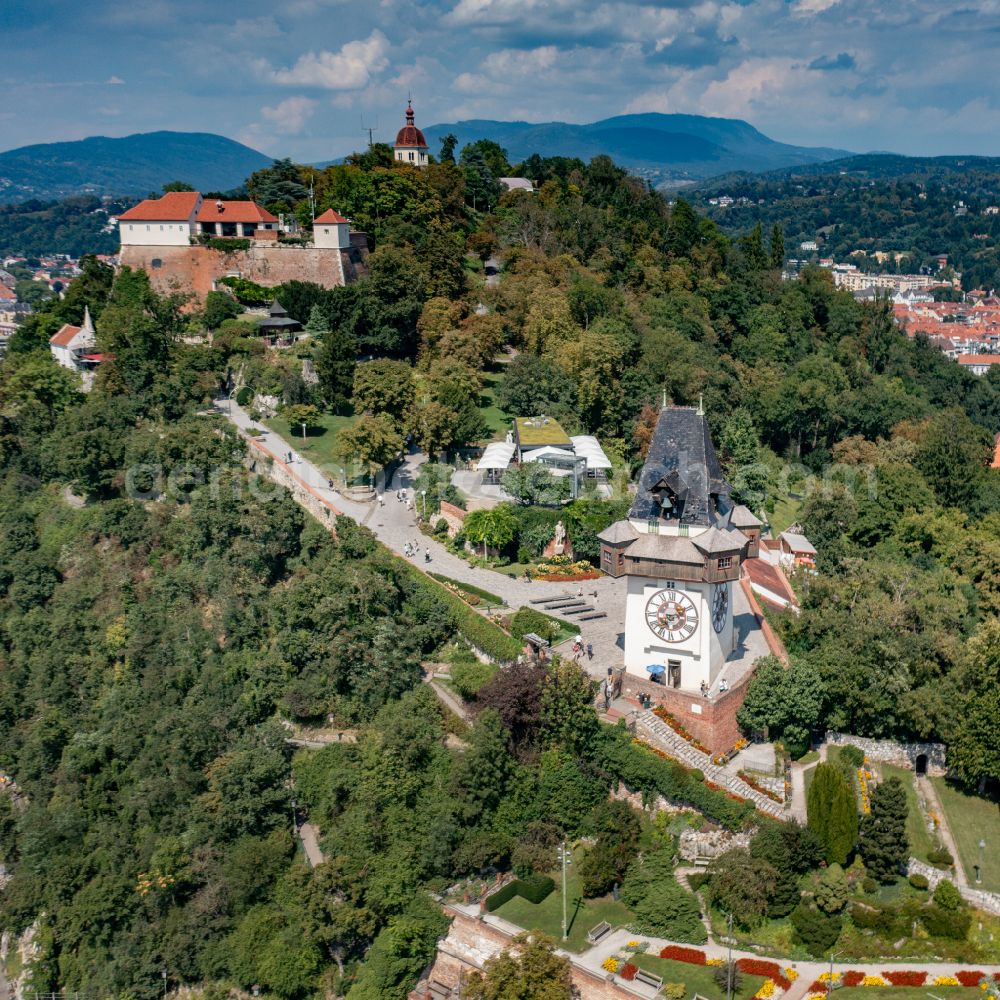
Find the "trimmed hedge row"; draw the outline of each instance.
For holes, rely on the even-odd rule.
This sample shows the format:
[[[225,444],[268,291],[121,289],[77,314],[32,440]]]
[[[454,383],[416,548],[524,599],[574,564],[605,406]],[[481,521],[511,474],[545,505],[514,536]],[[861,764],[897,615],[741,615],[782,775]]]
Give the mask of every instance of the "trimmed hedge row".
[[[756,811],[752,803],[736,800],[724,792],[708,787],[679,762],[661,758],[648,749],[635,742],[623,723],[613,727],[605,726],[596,734],[594,746],[595,761],[608,775],[648,798],[659,794],[672,801],[686,803],[721,825],[737,831]]]
[[[467,593],[471,594],[497,606],[502,606],[506,603],[503,598],[477,586],[453,579],[438,573],[430,572],[427,575],[440,582],[450,584]]]
[[[522,643],[509,635],[493,622],[477,613],[459,597],[431,578],[403,561],[398,560],[416,586],[429,590],[435,600],[442,602],[452,615],[457,630],[469,644],[491,659],[501,663],[514,662],[522,652]]]
[[[487,898],[485,906],[488,912],[492,912],[516,896],[520,896],[536,905],[542,902],[555,888],[554,880],[550,876],[540,875],[534,875],[526,878],[519,878],[515,879]]]

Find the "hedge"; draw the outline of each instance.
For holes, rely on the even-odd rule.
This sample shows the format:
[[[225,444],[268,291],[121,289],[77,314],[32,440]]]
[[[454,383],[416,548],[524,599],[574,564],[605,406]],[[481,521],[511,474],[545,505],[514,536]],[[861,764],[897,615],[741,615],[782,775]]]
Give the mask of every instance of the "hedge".
[[[450,578],[441,574],[429,572],[428,575],[441,583],[450,584],[461,590],[480,598],[489,603],[499,606],[504,606],[506,602],[500,597],[486,590],[470,584]]]
[[[216,237],[208,239],[203,244],[212,249],[220,251],[224,253],[230,253],[249,249],[252,243],[251,239],[241,238]]]
[[[452,615],[456,629],[469,644],[491,659],[503,663],[514,662],[522,652],[522,643],[509,635],[494,623],[476,612],[459,597],[431,578],[399,559],[399,563],[415,586],[429,591],[434,600],[442,602]]]
[[[623,723],[613,727],[602,727],[594,739],[594,760],[612,779],[623,782],[628,788],[641,793],[648,799],[659,793],[669,800],[688,804],[710,819],[732,830],[738,830],[756,812],[752,803],[731,798],[727,793],[709,787],[695,778],[692,772],[677,761],[661,758],[651,750],[635,742]]]
[[[533,632],[552,643],[559,635],[563,623],[556,619],[532,608],[522,607],[513,615],[510,623],[511,629],[518,637]]]
[[[509,901],[516,896],[520,896],[533,904],[539,904],[555,889],[555,883],[551,877],[543,875],[534,875],[526,878],[515,879],[487,898],[485,906],[488,912],[492,912]]]

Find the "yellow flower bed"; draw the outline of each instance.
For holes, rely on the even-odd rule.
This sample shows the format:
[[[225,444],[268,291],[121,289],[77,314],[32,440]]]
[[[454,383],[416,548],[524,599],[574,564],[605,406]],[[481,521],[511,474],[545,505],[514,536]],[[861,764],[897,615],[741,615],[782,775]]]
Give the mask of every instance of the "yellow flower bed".
[[[755,1000],[766,1000],[774,995],[775,991],[775,985],[774,981],[768,978],[763,983],[755,995]]]
[[[828,982],[831,978],[829,972],[822,972],[818,978],[818,982]],[[832,975],[835,982],[841,978],[841,972],[836,972]]]
[[[706,958],[706,966],[717,966],[721,967],[724,963],[722,957],[718,957],[714,958]]]
[[[641,942],[638,940],[629,940],[626,946],[630,948],[634,948],[639,946]]]
[[[879,987],[888,985],[885,979],[879,975],[865,975],[862,981],[861,985],[865,987]]]
[[[793,968],[789,967],[784,970],[785,977],[791,982],[795,982],[799,976],[799,973]]]
[[[934,981],[934,986],[959,986],[960,984],[957,978],[953,976],[937,976]]]
[[[612,956],[605,959],[602,963],[602,968],[611,973],[617,973],[620,963],[618,959]]]

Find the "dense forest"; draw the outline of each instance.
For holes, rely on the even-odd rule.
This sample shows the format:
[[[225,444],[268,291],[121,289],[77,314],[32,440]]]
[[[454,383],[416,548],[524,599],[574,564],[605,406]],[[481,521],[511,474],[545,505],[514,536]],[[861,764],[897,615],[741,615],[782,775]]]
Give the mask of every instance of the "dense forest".
[[[105,231],[110,215],[123,210],[125,205],[121,203],[106,204],[93,196],[80,196],[60,201],[43,202],[32,200],[15,204],[0,205],[0,256],[36,257],[57,253],[77,258],[87,254],[116,254],[119,248],[117,226],[111,231]]]
[[[714,179],[687,195],[728,233],[744,233],[760,222],[768,231],[775,223],[783,229],[790,257],[809,257],[797,249],[802,241],[817,241],[820,256],[858,265],[862,270],[914,272],[925,266],[936,270],[936,256],[947,253],[950,267],[962,274],[963,289],[995,289],[1000,283],[1000,216],[983,212],[1000,204],[1000,162],[985,158],[912,158],[872,155],[758,175],[740,174]],[[721,208],[709,204],[709,200],[724,195],[749,202]],[[873,255],[877,250],[893,254],[881,264]],[[864,251],[867,256],[852,255],[853,251]]]
[[[281,162],[247,180],[253,195],[273,209],[307,212],[310,183],[320,210],[333,206],[376,237],[370,277],[332,292],[295,282],[279,290],[288,311],[312,326],[319,384],[307,385],[291,361],[270,359],[224,292],[197,310],[153,293],[143,272],[113,274],[91,257],[64,299],[47,302],[14,336],[0,375],[0,767],[16,781],[22,797],[0,796],[0,849],[11,876],[0,900],[3,925],[19,931],[37,919],[42,953],[33,986],[152,998],[168,983],[232,984],[295,1000],[327,987],[357,1000],[403,996],[431,954],[444,922],[426,894],[496,864],[528,877],[547,870],[561,836],[593,835],[587,884],[603,893],[622,878],[632,901],[669,900],[641,916],[649,931],[697,941],[697,903],[672,878],[673,830],[647,834],[641,860],[634,810],[605,800],[615,783],[690,804],[722,827],[740,828],[754,811],[595,720],[590,684],[577,666],[484,668],[471,657],[464,620],[433,583],[384,551],[368,532],[341,518],[335,538],[242,468],[243,444],[206,405],[237,368],[271,381],[287,404],[361,413],[352,446],[394,453],[411,431],[445,447],[481,441],[477,390],[501,347],[512,347],[503,402],[510,412],[556,414],[569,430],[596,433],[628,463],[639,463],[663,390],[679,405],[704,401],[727,471],[741,499],[765,512],[795,479],[805,495],[801,518],[821,553],[820,574],[805,581],[803,614],[781,621],[793,668],[761,671],[745,719],[796,741],[813,726],[945,738],[956,767],[970,784],[1000,777],[994,733],[1000,640],[1000,483],[987,461],[1000,421],[1000,381],[972,377],[921,340],[907,341],[881,304],[858,304],[817,269],[782,283],[780,233],[766,245],[759,227],[731,240],[682,200],[669,204],[609,161],[531,160],[538,193],[502,193],[495,179],[509,167],[500,148],[481,142],[421,171],[394,164],[382,148],[320,171]],[[61,322],[79,322],[88,305],[107,361],[87,397],[44,347]],[[478,715],[469,729],[444,714],[419,675],[422,659],[452,659]],[[356,727],[359,742],[291,756],[281,722]],[[328,863],[308,869],[290,836],[294,796],[320,826]],[[822,851],[809,841],[770,892],[795,909],[800,878]],[[478,262],[496,252],[505,263],[499,288],[484,288]]]

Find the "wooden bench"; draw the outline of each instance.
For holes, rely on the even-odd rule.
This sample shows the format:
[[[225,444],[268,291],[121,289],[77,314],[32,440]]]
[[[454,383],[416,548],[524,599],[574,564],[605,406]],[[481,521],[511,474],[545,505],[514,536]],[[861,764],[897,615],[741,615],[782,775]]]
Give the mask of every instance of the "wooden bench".
[[[606,921],[602,921],[588,932],[587,937],[588,944],[594,945],[598,943],[601,939],[611,932],[612,928],[610,924]]]
[[[696,867],[703,868],[707,868],[711,863],[713,859],[707,857],[699,856],[695,858],[693,863]]]
[[[658,991],[662,988],[663,981],[662,977],[641,969],[636,972],[635,981],[651,987]]]

